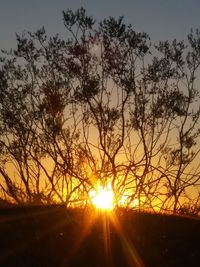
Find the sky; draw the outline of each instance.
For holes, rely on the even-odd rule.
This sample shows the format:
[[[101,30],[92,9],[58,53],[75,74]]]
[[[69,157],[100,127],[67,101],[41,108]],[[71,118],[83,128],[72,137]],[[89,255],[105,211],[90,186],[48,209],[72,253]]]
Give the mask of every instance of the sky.
[[[131,23],[136,31],[143,31],[148,33],[153,41],[156,42],[162,40],[177,38],[179,40],[185,39],[191,28],[200,28],[200,17],[199,13],[200,7],[200,0],[95,0],[22,0],[0,0],[0,48],[7,49],[14,48],[16,44],[15,33],[21,34],[24,31],[35,31],[45,25],[48,34],[54,34],[59,33],[63,36],[65,36],[65,29],[62,22],[62,10],[67,10],[68,8],[74,10],[82,6],[86,9],[88,14],[93,16],[97,21],[110,16],[118,17],[123,14],[127,23]]]

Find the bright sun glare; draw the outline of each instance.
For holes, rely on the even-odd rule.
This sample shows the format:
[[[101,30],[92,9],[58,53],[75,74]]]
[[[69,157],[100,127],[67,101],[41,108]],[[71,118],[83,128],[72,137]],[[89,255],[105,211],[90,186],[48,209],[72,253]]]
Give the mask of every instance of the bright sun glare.
[[[113,189],[104,188],[100,186],[99,186],[97,190],[92,189],[89,193],[89,196],[93,205],[98,209],[105,210],[112,210],[114,206],[114,194],[112,190]]]

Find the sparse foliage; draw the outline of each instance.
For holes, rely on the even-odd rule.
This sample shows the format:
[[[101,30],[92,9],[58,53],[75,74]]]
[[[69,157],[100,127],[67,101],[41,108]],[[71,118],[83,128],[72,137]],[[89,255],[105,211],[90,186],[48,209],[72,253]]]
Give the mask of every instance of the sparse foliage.
[[[48,38],[43,27],[35,33],[29,33],[21,36],[17,35],[17,49],[5,52],[1,59],[0,80],[0,143],[1,149],[0,168],[2,197],[20,203],[51,203],[56,201],[70,205],[90,205],[89,191],[100,183],[104,185],[110,183],[115,194],[116,204],[132,207],[179,211],[190,198],[196,199],[199,193],[200,171],[198,159],[199,151],[199,115],[200,117],[198,79],[200,60],[200,32],[196,31],[189,34],[187,44],[176,40],[161,42],[157,45],[152,45],[149,36],[145,33],[136,32],[131,25],[126,25],[122,16],[118,19],[110,17],[97,24],[82,8],[74,12],[70,10],[63,12],[63,23],[70,37],[65,41],[58,36]]]

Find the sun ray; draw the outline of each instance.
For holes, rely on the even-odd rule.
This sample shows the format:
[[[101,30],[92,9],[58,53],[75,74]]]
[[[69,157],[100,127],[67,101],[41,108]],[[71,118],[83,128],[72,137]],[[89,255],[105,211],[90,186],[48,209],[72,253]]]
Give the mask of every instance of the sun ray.
[[[121,241],[122,246],[123,246],[128,266],[145,267],[145,266],[142,260],[136,250],[133,244],[130,239],[125,232],[117,216],[113,213],[111,219],[113,225]]]

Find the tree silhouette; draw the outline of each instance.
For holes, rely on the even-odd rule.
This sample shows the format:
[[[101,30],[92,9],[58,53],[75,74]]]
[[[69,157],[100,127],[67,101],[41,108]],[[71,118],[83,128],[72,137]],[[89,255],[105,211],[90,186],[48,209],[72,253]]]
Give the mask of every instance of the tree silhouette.
[[[115,194],[116,205],[134,206],[137,199],[137,208],[143,208],[178,211],[183,206],[199,197],[199,176],[200,172],[198,159],[199,151],[199,119],[200,113],[199,104],[198,77],[200,61],[200,34],[198,30],[189,34],[187,45],[183,41],[161,42],[157,45],[152,45],[149,37],[146,33],[136,32],[131,25],[126,25],[122,16],[117,19],[110,17],[97,24],[92,17],[88,16],[82,7],[74,12],[70,10],[63,12],[63,20],[68,38],[64,41],[58,35],[48,38],[43,27],[35,33],[28,33],[21,36],[17,35],[17,49],[5,52],[1,58],[0,81],[0,155],[1,190],[3,198],[20,203],[48,203],[59,202],[68,205],[90,205],[89,192],[99,184],[103,186],[110,184]]]

